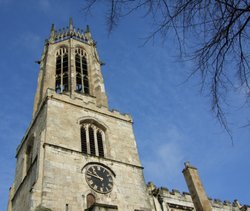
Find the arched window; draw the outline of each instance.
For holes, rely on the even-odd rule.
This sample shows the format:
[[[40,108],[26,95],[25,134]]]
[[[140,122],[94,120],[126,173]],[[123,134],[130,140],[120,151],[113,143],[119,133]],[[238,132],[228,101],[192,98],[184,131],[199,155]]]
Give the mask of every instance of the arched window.
[[[89,87],[88,70],[86,56],[86,54],[84,50],[79,48],[78,47],[75,51],[75,58],[76,76],[76,91],[82,93],[89,94]]]
[[[57,50],[56,55],[56,66],[55,85],[55,89],[57,93],[60,93],[69,91],[69,80],[68,56],[68,52],[67,48],[64,47]]]
[[[88,194],[87,197],[87,208],[89,208],[93,205],[95,204],[95,196],[92,194]]]
[[[84,154],[88,154],[101,157],[104,157],[104,133],[102,129],[97,126],[93,124],[87,123],[88,124],[83,124],[81,128],[81,149]]]

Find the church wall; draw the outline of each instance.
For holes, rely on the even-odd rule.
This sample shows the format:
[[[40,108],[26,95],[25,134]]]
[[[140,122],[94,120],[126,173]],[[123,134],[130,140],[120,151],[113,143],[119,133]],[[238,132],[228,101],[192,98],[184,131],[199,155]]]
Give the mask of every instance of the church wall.
[[[29,193],[30,187],[30,181],[29,183],[30,177],[26,177],[22,184],[21,190],[20,188],[17,192],[15,192],[14,198],[12,200],[12,211],[29,210],[30,204],[30,191]]]
[[[15,183],[13,185],[13,190],[12,207],[12,211],[28,211],[30,206],[31,208],[36,200],[40,202],[40,196],[36,197],[32,196],[36,193],[36,187],[38,186],[37,182],[39,171],[39,166],[40,162],[39,158],[40,154],[42,135],[44,133],[46,122],[46,105],[41,110],[38,115],[31,124],[26,133],[22,141],[17,150],[17,163]],[[27,159],[26,151],[28,146],[32,141],[32,151],[31,149],[32,158],[28,169],[26,158]]]
[[[21,149],[19,154],[16,159],[16,169],[15,182],[15,186],[13,188],[16,190],[20,185],[24,177],[25,173],[24,174],[25,168],[24,170],[25,166],[24,167],[25,163],[24,158],[25,152],[24,154],[24,149],[25,148]]]
[[[125,118],[124,116],[116,114],[116,115],[109,111],[105,108],[99,109],[95,106],[92,106],[79,101],[79,104],[75,103],[77,100],[72,101],[68,96],[59,95],[57,94],[52,96],[54,97],[48,101],[48,125],[46,141],[49,143],[72,149],[77,151],[81,151],[80,129],[81,125],[80,123],[82,119],[87,118],[91,118],[96,120],[106,128],[104,145],[105,147],[106,157],[127,163],[140,166],[141,165],[139,159],[133,132],[132,124],[132,120],[127,117]],[[58,118],[53,118],[56,116]]]
[[[44,177],[42,197],[43,195],[43,206],[51,209],[54,211],[60,211],[65,209],[66,204],[68,204],[70,210],[83,210],[86,206],[86,198],[87,194],[92,193],[96,198],[96,202],[103,204],[114,205],[118,205],[118,210],[134,211],[135,209],[140,210],[148,210],[149,205],[147,200],[146,189],[141,168],[121,163],[111,160],[90,156],[83,155],[82,153],[49,145],[45,145]],[[89,187],[85,179],[85,168],[83,168],[88,162],[99,162],[112,169],[115,173],[113,190],[107,194],[103,194],[95,192]]]

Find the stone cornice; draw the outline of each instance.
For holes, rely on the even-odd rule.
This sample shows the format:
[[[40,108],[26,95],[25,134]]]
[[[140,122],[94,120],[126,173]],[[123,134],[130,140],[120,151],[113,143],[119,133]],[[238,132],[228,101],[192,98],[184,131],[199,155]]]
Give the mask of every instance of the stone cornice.
[[[75,150],[68,148],[52,144],[48,143],[44,143],[43,146],[44,147],[49,146],[47,147],[57,148],[63,151],[67,151],[73,153],[71,152],[87,157],[92,157],[97,158],[102,161],[108,161],[121,164],[137,168],[142,169],[144,169],[144,167],[128,163],[117,160],[112,159],[104,157],[104,158],[92,155],[86,154],[84,154],[80,151]]]

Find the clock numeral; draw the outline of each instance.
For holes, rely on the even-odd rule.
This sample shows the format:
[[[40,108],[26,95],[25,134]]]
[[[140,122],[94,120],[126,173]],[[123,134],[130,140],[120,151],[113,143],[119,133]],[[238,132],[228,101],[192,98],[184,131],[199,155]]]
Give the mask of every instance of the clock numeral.
[[[100,186],[100,191],[103,192],[103,188],[101,187]]]
[[[99,166],[97,166],[97,170],[100,171],[101,169],[101,167]]]
[[[93,168],[93,173],[96,174],[96,168]]]
[[[113,186],[110,182],[108,185],[111,189]]]
[[[94,182],[91,180],[89,180],[90,185],[92,185]]]
[[[97,190],[97,186],[95,184],[93,188]]]

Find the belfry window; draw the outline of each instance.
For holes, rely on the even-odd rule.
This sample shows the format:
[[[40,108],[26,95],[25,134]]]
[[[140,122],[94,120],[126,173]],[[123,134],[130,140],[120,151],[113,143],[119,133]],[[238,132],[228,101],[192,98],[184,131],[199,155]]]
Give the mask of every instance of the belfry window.
[[[56,65],[55,84],[55,91],[58,93],[66,92],[69,91],[69,76],[68,53],[67,48],[60,48],[56,53]]]
[[[75,52],[75,58],[76,76],[76,91],[82,93],[89,94],[89,86],[88,71],[88,67],[86,58],[86,54],[84,50],[79,48],[77,48]]]
[[[95,156],[104,157],[104,132],[100,128],[93,124],[83,124],[81,128],[81,147],[82,153],[87,154],[93,155]]]

